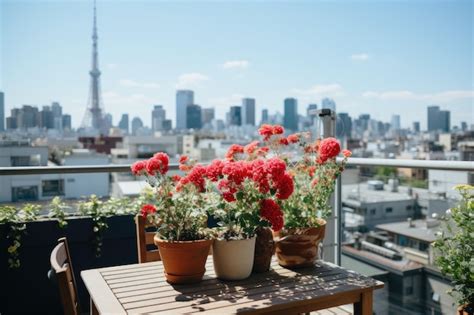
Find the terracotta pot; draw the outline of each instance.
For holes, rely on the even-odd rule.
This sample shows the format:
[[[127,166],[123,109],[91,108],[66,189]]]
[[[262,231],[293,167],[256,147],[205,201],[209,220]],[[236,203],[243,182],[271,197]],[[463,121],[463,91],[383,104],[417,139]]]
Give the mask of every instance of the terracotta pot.
[[[256,237],[240,240],[215,240],[213,247],[213,259],[215,272],[217,277],[223,280],[240,280],[249,277],[251,273],[254,259],[255,243]]]
[[[281,232],[275,234],[276,254],[280,265],[287,268],[300,268],[313,266],[318,256],[318,245],[324,238],[326,222],[325,220],[320,219],[320,227],[303,228],[299,228],[279,231]]]
[[[182,241],[170,242],[159,238],[155,235],[154,242],[160,251],[160,255],[163,262],[165,275],[168,282],[174,284],[195,283],[201,281],[206,270],[205,266],[208,254],[213,241],[213,240]]]
[[[466,304],[459,306],[457,310],[458,311],[458,315],[474,315],[474,305],[472,304]]]
[[[260,273],[268,271],[270,268],[271,260],[275,250],[275,243],[273,239],[273,235],[271,229],[267,227],[261,227],[256,229],[256,241],[255,246],[254,259],[252,271],[256,273]]]

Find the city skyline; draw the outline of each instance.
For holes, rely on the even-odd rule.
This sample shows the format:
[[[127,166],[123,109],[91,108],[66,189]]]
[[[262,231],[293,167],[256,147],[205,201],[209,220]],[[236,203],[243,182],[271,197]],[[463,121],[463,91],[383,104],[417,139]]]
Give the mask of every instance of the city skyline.
[[[468,26],[472,19],[472,3],[465,1],[450,3],[428,3],[421,1],[408,5],[384,3],[370,6],[366,3],[349,4],[354,10],[341,11],[340,6],[325,3],[271,4],[253,3],[209,4],[123,3],[114,6],[99,0],[98,9],[101,46],[100,50],[105,111],[114,115],[114,125],[123,113],[140,117],[146,124],[155,104],[162,104],[176,127],[174,94],[177,88],[193,89],[196,95],[194,103],[204,108],[216,107],[216,118],[223,118],[231,106],[239,105],[244,97],[256,98],[256,123],[263,108],[283,113],[283,99],[290,97],[298,98],[298,114],[304,114],[309,103],[316,103],[321,107],[321,98],[330,97],[336,101],[338,112],[348,112],[353,118],[362,113],[370,113],[372,117],[386,121],[394,114],[401,114],[401,126],[406,129],[415,121],[421,121],[421,128],[426,129],[426,107],[436,104],[452,112],[452,125],[473,120],[472,49],[472,29]],[[10,49],[3,51],[0,90],[5,92],[6,117],[12,108],[28,104],[41,106],[57,100],[73,118],[73,126],[78,126],[86,107],[92,9],[92,1],[68,3],[31,2],[17,3],[6,1],[1,3],[3,44]],[[266,9],[277,17],[331,14],[309,22],[295,21],[294,25],[277,25],[277,30],[285,34],[285,41],[275,38],[276,33],[263,25],[267,18],[261,16],[263,22],[244,14],[251,8],[256,15]],[[178,40],[190,29],[164,15],[179,10],[191,21],[200,16],[199,38],[185,37],[195,53],[171,57],[178,50],[184,51]],[[215,35],[222,35],[226,30],[252,45],[246,49],[231,49],[235,43],[223,36],[215,51],[206,51],[206,43],[199,44],[200,38],[208,40]],[[340,26],[324,27],[324,23],[343,16],[360,40],[360,44],[348,39],[344,42],[344,29]],[[421,31],[409,28],[414,16],[427,9],[424,37],[415,42]],[[113,18],[130,9],[133,23],[123,23],[129,30],[124,33],[127,45],[115,34],[125,30]],[[391,10],[396,19],[383,22],[378,30],[366,30],[368,26],[381,20],[385,13],[377,9]],[[45,47],[57,47],[56,56],[47,50],[35,52],[37,59],[27,55],[39,39]],[[299,51],[319,46],[307,42],[308,35],[319,35],[323,44],[311,55]],[[210,28],[224,17],[232,19],[218,32]],[[237,26],[231,23],[244,15],[250,24]],[[445,23],[441,34],[436,23],[446,19],[454,23]],[[261,47],[264,34],[269,36],[267,49]],[[43,13],[52,18],[33,29],[34,25],[44,19]],[[408,26],[397,20],[397,15],[407,17]],[[356,19],[366,14],[365,27]],[[262,31],[260,35],[249,33],[252,27]],[[137,14],[150,10],[140,22]],[[271,52],[268,48],[279,48],[281,56]],[[154,17],[163,17],[164,22],[156,24]],[[301,38],[288,37],[296,32],[301,32]],[[387,49],[403,43],[395,52]],[[320,73],[325,79],[315,79],[314,73]],[[203,21],[205,16],[214,16],[215,20]],[[152,28],[156,34],[145,41],[144,36],[152,34]],[[451,58],[438,59],[449,51]],[[144,53],[145,48],[151,48],[155,54]],[[170,28],[174,32],[167,32],[159,26]],[[293,44],[297,52],[284,45]],[[248,37],[239,37],[238,29]],[[387,35],[380,43],[375,39]],[[57,29],[62,22],[67,27]]]

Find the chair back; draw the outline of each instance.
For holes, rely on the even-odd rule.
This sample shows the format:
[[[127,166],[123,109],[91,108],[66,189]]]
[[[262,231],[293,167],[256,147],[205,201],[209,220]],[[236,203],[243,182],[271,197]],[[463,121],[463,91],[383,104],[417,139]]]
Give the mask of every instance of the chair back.
[[[77,290],[77,287],[75,279],[67,241],[66,238],[60,238],[56,246],[51,253],[50,260],[51,267],[57,282],[58,287],[63,306],[64,314],[69,315],[76,315],[80,314],[80,309]]]
[[[156,231],[149,231],[153,228],[147,221],[147,220],[140,215],[135,216],[136,228],[137,240],[138,258],[138,262],[143,263],[156,261],[160,261],[161,257],[158,249],[154,243],[154,236],[156,233]]]

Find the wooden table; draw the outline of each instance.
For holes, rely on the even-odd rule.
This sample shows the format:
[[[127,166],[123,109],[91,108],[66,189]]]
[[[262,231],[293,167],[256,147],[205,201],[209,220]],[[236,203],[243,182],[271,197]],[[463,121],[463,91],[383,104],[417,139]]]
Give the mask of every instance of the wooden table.
[[[383,288],[383,283],[332,264],[320,261],[316,263],[315,267],[296,270],[285,269],[273,261],[271,271],[261,274],[254,274],[245,280],[235,281],[222,281],[215,278],[211,255],[207,261],[205,278],[201,283],[190,285],[170,285],[165,281],[162,262],[156,262],[88,270],[80,273],[90,294],[92,313],[107,314],[128,314],[147,313],[186,314],[200,312],[215,314],[231,314],[235,313],[256,314],[294,314],[307,312],[354,303],[354,314],[372,315],[372,299],[373,289]]]

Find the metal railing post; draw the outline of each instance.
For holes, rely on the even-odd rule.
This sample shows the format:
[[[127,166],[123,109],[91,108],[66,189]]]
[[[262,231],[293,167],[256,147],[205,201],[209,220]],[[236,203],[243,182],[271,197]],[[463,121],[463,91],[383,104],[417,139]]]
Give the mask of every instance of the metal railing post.
[[[336,265],[342,265],[341,254],[342,236],[343,230],[342,221],[343,223],[342,204],[342,176],[340,175],[336,180],[334,198],[334,207],[335,207],[334,211],[336,216],[335,219],[336,221],[334,233],[335,233],[335,238],[337,241],[335,260]]]

